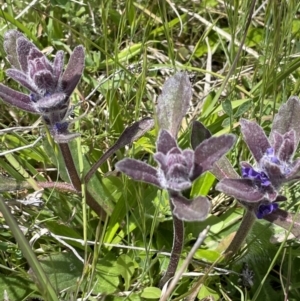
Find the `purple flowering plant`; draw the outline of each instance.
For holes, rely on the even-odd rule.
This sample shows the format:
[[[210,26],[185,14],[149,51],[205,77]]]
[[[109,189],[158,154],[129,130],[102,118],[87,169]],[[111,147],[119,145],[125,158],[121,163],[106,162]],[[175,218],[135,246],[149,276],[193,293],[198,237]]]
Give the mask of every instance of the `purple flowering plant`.
[[[124,173],[135,180],[144,182],[158,187],[158,188],[167,190],[169,194],[170,205],[173,214],[174,232],[174,238],[172,252],[168,269],[160,282],[161,287],[174,275],[179,259],[179,255],[181,251],[183,242],[183,225],[182,221],[201,221],[206,218],[210,210],[211,205],[207,198],[203,196],[199,196],[191,200],[183,196],[182,192],[192,187],[193,181],[197,179],[200,175],[212,169],[214,164],[230,150],[235,142],[235,136],[231,134],[222,135],[218,137],[211,137],[205,140],[201,131],[197,131],[197,127],[193,126],[191,138],[191,144],[194,149],[182,149],[178,146],[177,137],[180,125],[183,118],[187,112],[192,95],[192,88],[188,77],[185,73],[181,72],[176,74],[165,82],[161,94],[158,99],[157,110],[157,116],[159,131],[154,158],[158,166],[156,168],[136,159],[126,158],[120,161],[116,165],[116,169]]]
[[[257,218],[262,218],[278,209],[279,202],[287,200],[284,196],[280,194],[280,189],[283,184],[299,179],[300,175],[300,159],[293,159],[296,150],[299,142],[300,134],[298,123],[293,116],[300,116],[300,105],[298,97],[291,97],[280,109],[274,120],[269,140],[264,131],[257,123],[243,119],[240,121],[242,135],[257,164],[253,166],[247,162],[241,162],[241,170],[242,178],[238,179],[233,179],[227,178],[222,180],[217,184],[216,188],[221,191],[236,198],[246,207],[254,212]],[[290,118],[288,123],[284,122],[286,118]]]
[[[84,70],[85,53],[82,45],[76,46],[71,54],[67,65],[64,64],[64,51],[58,51],[55,56],[52,62],[30,41],[20,32],[16,30],[8,30],[4,36],[4,48],[8,62],[11,64],[11,68],[6,71],[7,75],[29,91],[25,93],[14,90],[7,86],[0,84],[0,98],[5,102],[27,112],[40,115],[49,129],[52,136],[59,146],[72,187],[66,183],[59,183],[56,188],[66,189],[80,193],[82,188],[82,182],[88,183],[100,165],[108,159],[115,151],[139,138],[144,133],[154,126],[154,121],[150,118],[145,118],[136,122],[124,130],[115,144],[88,170],[84,180],[80,180],[77,169],[68,143],[73,139],[81,135],[78,133],[68,133],[69,122],[68,118],[73,109],[70,100],[71,96],[80,80]],[[106,214],[110,214],[112,210],[112,206],[109,202],[105,202],[98,196],[96,184],[90,184],[86,193],[86,200],[89,205],[101,218],[105,218]],[[40,185],[45,188],[45,183],[41,183]]]
[[[135,180],[145,182],[166,190],[170,192],[171,197],[171,201],[174,207],[173,213],[181,220],[190,221],[200,221],[206,218],[210,209],[210,203],[205,197],[200,196],[192,200],[187,199],[181,195],[181,192],[191,187],[193,181],[197,179],[200,175],[212,168],[214,163],[224,155],[232,146],[235,140],[234,135],[224,135],[217,137],[212,137],[204,141],[197,146],[195,150],[189,149],[181,150],[178,146],[175,138],[166,130],[162,129],[159,133],[156,146],[156,151],[154,158],[158,165],[157,169],[139,160],[128,158],[122,160],[116,164],[116,168]]]
[[[68,64],[64,71],[64,51],[58,51],[55,56],[54,61],[50,62],[46,56],[31,42],[21,33],[16,30],[8,30],[4,36],[4,49],[7,55],[7,58],[12,67],[6,71],[6,74],[28,90],[27,94],[14,90],[0,83],[0,98],[6,102],[25,111],[36,114],[41,115],[48,127],[55,140],[65,142],[77,137],[80,134],[69,134],[67,118],[72,110],[70,107],[70,97],[77,85],[83,73],[85,56],[83,46],[77,46],[71,55]]]
[[[288,199],[280,193],[283,185],[300,179],[300,159],[294,157],[300,138],[300,101],[298,97],[292,96],[286,103],[281,106],[273,121],[270,135],[267,137],[263,129],[255,122],[242,119],[240,121],[242,135],[256,162],[254,166],[246,162],[241,162],[241,179],[233,170],[233,168],[226,158],[221,159],[214,167],[213,172],[220,181],[216,186],[216,189],[224,193],[237,199],[247,210],[241,225],[235,237],[225,252],[229,258],[237,252],[256,219],[265,219],[286,229],[291,231],[296,237],[300,237],[299,220],[294,214],[279,208],[279,203]]]

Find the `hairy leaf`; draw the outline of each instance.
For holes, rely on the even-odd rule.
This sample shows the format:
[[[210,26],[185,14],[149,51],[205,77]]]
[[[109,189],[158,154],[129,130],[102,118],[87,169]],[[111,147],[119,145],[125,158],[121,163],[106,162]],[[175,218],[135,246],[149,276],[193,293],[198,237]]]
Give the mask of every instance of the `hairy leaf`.
[[[157,170],[153,167],[141,161],[133,159],[127,158],[125,158],[117,163],[115,167],[116,167],[116,169],[124,173],[135,180],[144,182],[152,184],[156,186],[161,187],[157,174]]]
[[[16,42],[17,44],[17,50],[18,58],[21,68],[21,70],[25,73],[27,73],[28,69],[28,56],[32,48],[36,48],[37,47],[23,36],[22,36],[18,38]]]
[[[192,200],[187,199],[181,195],[177,194],[173,195],[171,193],[171,201],[174,206],[174,210],[173,212],[176,217],[181,220],[186,221],[200,221],[204,220],[207,216],[210,210],[211,206],[211,204],[206,197],[200,196]]]
[[[219,181],[225,178],[231,178],[236,179],[240,178],[240,177],[233,167],[229,160],[224,156],[215,163],[211,171]]]
[[[191,84],[188,77],[186,73],[182,72],[178,72],[164,83],[162,90],[162,92],[158,98],[157,109],[157,116],[158,124],[160,129],[164,129],[169,131],[173,137],[177,137],[178,132],[183,118],[187,112],[192,96],[192,91]]]
[[[195,164],[202,166],[202,173],[208,170],[212,169],[214,163],[218,161],[221,157],[227,153],[233,145],[235,141],[235,136],[230,134],[224,135],[217,137],[212,137],[203,141],[195,150]]]
[[[162,152],[160,153],[167,154],[172,148],[176,148],[177,146],[176,140],[174,138],[167,130],[161,130],[159,134],[156,147],[157,151],[158,152]]]
[[[194,150],[195,150],[197,146],[205,140],[211,137],[211,133],[210,132],[202,123],[198,121],[194,121],[192,124],[191,139],[191,145]]]
[[[38,89],[35,85],[33,81],[26,76],[22,71],[15,69],[8,69],[6,72],[7,76],[11,77],[13,79],[29,90],[34,93],[38,93]]]
[[[29,96],[14,90],[1,84],[0,85],[0,96],[4,101],[9,103],[10,104],[28,112],[34,113],[38,113],[37,109],[32,105],[34,104],[31,100]]]
[[[241,201],[250,202],[258,202],[264,198],[264,194],[259,191],[255,186],[252,180],[246,179],[224,179],[216,185],[216,189]]]
[[[154,121],[152,118],[146,117],[136,122],[125,129],[119,138],[114,145],[107,150],[102,156],[92,167],[85,177],[85,181],[88,182],[89,180],[98,168],[114,153],[121,148],[128,144],[132,143],[138,139],[142,136],[148,131],[154,127]]]
[[[286,211],[281,209],[277,209],[277,210],[268,215],[265,216],[264,219],[277,225],[287,230],[291,230],[291,231],[296,238],[300,238],[300,216],[298,213],[297,215]]]
[[[84,62],[85,58],[84,49],[82,45],[76,47],[70,57],[68,64],[62,77],[62,87],[64,92],[69,96],[71,95],[78,83],[82,75],[82,74],[84,67]]]
[[[55,79],[57,83],[63,73],[64,61],[64,52],[62,51],[58,51],[56,54],[53,64],[53,73],[54,79]]]
[[[241,118],[240,122],[241,126],[241,130],[245,141],[254,157],[257,162],[263,157],[267,150],[267,149],[271,147],[270,143],[269,143],[268,139],[263,130],[256,122],[252,122]]]
[[[281,106],[273,121],[272,128],[270,136],[270,141],[274,142],[273,141],[273,135],[275,131],[283,135],[284,134],[292,129],[295,130],[296,137],[296,141],[295,145],[297,146],[299,142],[300,136],[300,101],[298,97],[296,96],[291,96],[285,104],[281,105]]]
[[[17,49],[17,45],[16,41],[18,38],[24,36],[19,31],[15,30],[9,30],[5,33],[4,38],[4,49],[7,55],[7,58],[11,65],[15,68],[19,70],[21,70],[21,67],[18,58]]]

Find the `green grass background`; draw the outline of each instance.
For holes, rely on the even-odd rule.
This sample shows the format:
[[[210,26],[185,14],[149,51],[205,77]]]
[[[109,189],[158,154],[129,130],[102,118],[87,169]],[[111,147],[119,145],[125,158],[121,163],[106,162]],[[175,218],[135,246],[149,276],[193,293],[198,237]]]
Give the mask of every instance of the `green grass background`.
[[[189,112],[182,125],[179,140],[180,147],[189,147],[190,124],[194,119],[203,122],[214,135],[231,132],[240,137],[239,117],[258,121],[268,134],[274,114],[290,95],[299,95],[300,39],[300,3],[296,1],[256,1],[249,29],[246,26],[253,0],[155,1],[86,1],[47,0],[41,1],[11,0],[0,4],[0,35],[1,43],[6,30],[14,28],[20,30],[51,58],[59,50],[64,50],[68,56],[76,45],[82,44],[86,51],[86,65],[83,77],[71,99],[75,105],[73,131],[81,132],[81,138],[72,142],[73,155],[83,159],[80,168],[83,173],[115,142],[126,127],[144,116],[154,117],[157,98],[166,79],[177,71],[184,70],[190,73],[193,84],[193,98]],[[59,155],[37,116],[27,114],[0,101],[0,127],[7,130],[0,135],[0,166],[3,177],[0,184],[3,198],[7,201],[20,227],[25,234],[57,293],[58,300],[158,300],[161,292],[157,287],[160,277],[167,266],[173,237],[171,216],[166,193],[148,185],[135,182],[124,176],[113,173],[115,163],[125,157],[141,158],[152,165],[157,129],[150,131],[133,144],[120,150],[103,165],[95,176],[99,198],[111,209],[111,216],[103,222],[85,206],[77,195],[46,188],[42,194],[43,206],[22,206],[14,201],[34,192],[34,181],[68,181]],[[296,239],[287,240],[282,230],[263,221],[257,222],[247,240],[247,244],[229,265],[209,269],[225,248],[238,226],[244,211],[234,200],[214,191],[215,178],[207,173],[193,184],[190,197],[206,193],[214,205],[211,214],[205,222],[185,223],[185,244],[181,259],[184,260],[200,231],[210,224],[211,228],[204,243],[197,252],[185,275],[179,282],[170,300],[300,300],[300,274],[299,245]],[[31,271],[4,219],[0,217],[0,300],[7,294],[10,300],[38,300],[42,298]],[[238,171],[239,161],[252,159],[241,138],[228,157]],[[297,183],[283,191],[288,198],[284,208],[293,212],[297,211],[299,190]],[[255,272],[251,290],[244,288],[239,278],[244,261]],[[14,88],[20,88],[5,75],[5,70],[10,67],[1,48],[0,81]],[[11,192],[13,179],[22,182],[23,189]],[[13,149],[30,145],[42,134],[44,138],[31,147],[6,153]],[[31,126],[18,131],[9,128]]]

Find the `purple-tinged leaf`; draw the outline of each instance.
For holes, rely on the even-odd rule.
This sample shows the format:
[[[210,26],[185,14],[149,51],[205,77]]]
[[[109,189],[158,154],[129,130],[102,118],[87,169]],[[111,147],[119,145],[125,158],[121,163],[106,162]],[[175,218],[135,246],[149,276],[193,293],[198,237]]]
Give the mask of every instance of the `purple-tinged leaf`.
[[[283,142],[279,149],[277,153],[275,148],[275,153],[276,153],[279,159],[285,162],[289,162],[292,158],[294,154],[295,150],[295,131],[293,130],[290,131],[284,134],[283,138]]]
[[[38,102],[34,103],[35,107],[42,113],[51,113],[51,111],[67,109],[69,104],[68,99],[67,99],[65,94],[63,93],[56,93],[38,100]]]
[[[224,156],[215,163],[211,171],[214,175],[219,181],[225,178],[229,178],[236,179],[240,178],[240,177],[237,172],[236,172],[228,159]]]
[[[47,70],[43,70],[34,74],[33,78],[35,85],[39,88],[40,94],[52,93],[56,88],[56,84],[57,84],[53,78],[52,73]]]
[[[115,144],[105,152],[101,158],[95,163],[85,177],[85,182],[87,183],[99,167],[114,153],[121,148],[128,144],[132,143],[138,139],[142,136],[148,131],[154,127],[154,121],[152,118],[146,117],[136,122],[125,129]]]
[[[158,153],[155,153],[153,157],[154,157],[154,160],[158,163],[159,163],[160,168],[163,170],[167,170],[167,156],[164,154],[160,152],[156,152]]]
[[[168,156],[175,155],[177,158],[177,154],[178,156],[179,154],[182,159],[183,161],[184,156],[183,158],[182,153],[181,148],[180,150],[177,146],[172,148],[171,148],[168,153]]]
[[[185,221],[202,221],[206,218],[210,211],[211,205],[207,198],[200,196],[192,200],[189,200],[182,196],[177,194],[170,196],[171,201],[174,206],[173,214],[179,219]]]
[[[287,230],[291,230],[292,234],[297,238],[300,238],[300,216],[298,213],[297,215],[288,212],[279,208],[275,211],[268,215],[264,216],[264,219],[281,227]]]
[[[171,133],[172,136],[176,138],[183,118],[186,114],[189,107],[190,102],[192,98],[192,89],[191,84],[189,78],[187,74],[183,72],[178,72],[164,83],[161,94],[159,95],[157,105],[157,117],[159,128],[167,130]]]
[[[124,173],[128,176],[135,180],[145,182],[156,186],[160,188],[162,188],[159,181],[157,173],[157,170],[151,166],[141,161],[133,159],[127,158],[125,158],[117,163],[115,167],[116,167],[116,169]]]
[[[118,149],[128,144],[132,143],[141,137],[147,132],[154,127],[154,121],[152,118],[147,117],[135,122],[126,128],[123,132],[118,140],[115,145],[118,145]]]
[[[65,93],[69,96],[70,96],[76,87],[82,75],[84,67],[84,62],[85,58],[84,49],[82,45],[75,47],[72,54],[71,55],[67,66],[62,76],[62,88]]]
[[[165,188],[180,192],[181,191],[185,190],[191,187],[191,182],[188,176],[189,175],[188,171],[184,165],[180,164],[173,164],[172,166],[168,167],[168,171],[164,171],[166,180],[167,180],[167,183]]]
[[[300,173],[300,159],[296,159],[293,163],[294,164],[290,167],[290,171],[286,176],[286,180],[289,181],[297,179],[299,179]]]
[[[16,42],[18,38],[24,36],[19,31],[15,30],[9,30],[5,33],[4,38],[4,49],[7,55],[7,58],[11,65],[15,68],[19,70],[21,70],[21,68],[20,64],[18,60],[17,47],[17,42]]]
[[[23,70],[26,74],[28,70],[28,56],[32,48],[36,48],[37,47],[23,36],[22,36],[18,38],[16,42],[17,44],[17,48],[18,58],[22,72]]]
[[[177,147],[177,144],[175,138],[166,130],[160,130],[160,132],[158,136],[156,148],[157,150],[157,152],[162,152],[160,153],[166,154],[172,149]]]
[[[291,96],[285,104],[281,105],[281,106],[273,121],[271,133],[270,138],[271,143],[273,143],[273,133],[276,131],[281,134],[283,135],[287,132],[293,129],[294,130],[296,135],[295,142],[295,147],[296,149],[299,142],[300,136],[300,102],[298,97],[296,96]]]
[[[27,60],[29,61],[40,60],[38,61],[43,60],[43,63],[44,67],[51,65],[44,55],[38,48],[34,47],[32,48],[31,48],[29,53],[27,57]],[[51,71],[53,71],[51,66],[50,72]]]
[[[220,191],[241,201],[248,202],[258,202],[264,198],[265,197],[264,193],[261,193],[254,184],[252,180],[246,179],[222,179],[216,186],[216,190]]]
[[[191,145],[194,150],[195,150],[197,146],[205,140],[211,137],[211,133],[210,132],[202,123],[198,121],[194,121],[192,124],[191,139]]]
[[[235,136],[230,134],[225,134],[227,135],[222,135],[218,137],[212,137],[203,141],[195,150],[195,164],[202,167],[202,173],[211,169],[212,169],[214,163],[215,163],[231,149],[235,141]]]
[[[270,135],[270,139],[268,140],[272,141],[272,145],[275,152],[277,153],[281,146],[283,142],[283,135],[279,134],[279,133],[275,131]]]
[[[190,149],[185,149],[184,151],[183,149],[182,155],[183,155],[185,159],[185,163],[189,172],[190,176],[192,173],[192,169],[194,165],[194,151]]]
[[[241,126],[241,130],[245,141],[254,157],[254,159],[258,162],[259,162],[266,152],[268,148],[271,148],[271,146],[266,135],[265,134],[263,130],[256,122],[252,122],[241,118],[240,122]]]
[[[38,90],[34,83],[21,71],[16,69],[8,69],[6,72],[7,76],[11,77],[13,79],[29,90],[34,93],[38,93]]]
[[[47,72],[51,74],[53,74],[53,70],[52,66],[48,60],[44,55],[43,57],[34,59],[35,60],[28,60],[28,73],[31,78],[33,78],[36,73],[43,72]],[[32,48],[31,52],[34,52]],[[37,48],[36,51],[39,51]]]
[[[280,187],[284,181],[284,176],[283,178],[282,172],[280,166],[269,161],[263,159],[261,162],[262,165],[263,163],[264,169],[265,171],[268,176],[268,177],[272,184],[276,189]]]
[[[0,98],[6,102],[12,105],[28,112],[35,113],[39,113],[38,110],[34,107],[34,103],[31,100],[29,96],[14,90],[1,84],[0,85]]]
[[[61,76],[62,76],[64,64],[64,52],[62,51],[58,51],[56,54],[53,64],[53,75],[56,82],[58,82]]]

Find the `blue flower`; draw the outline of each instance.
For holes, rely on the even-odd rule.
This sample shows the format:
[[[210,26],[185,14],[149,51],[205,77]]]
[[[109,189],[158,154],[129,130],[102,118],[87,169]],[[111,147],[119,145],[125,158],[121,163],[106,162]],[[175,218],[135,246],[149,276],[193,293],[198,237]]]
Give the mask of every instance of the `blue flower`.
[[[279,206],[278,203],[269,203],[267,204],[261,204],[258,208],[256,214],[257,218],[260,219],[264,218],[266,215],[270,214],[274,211],[278,209]]]
[[[216,185],[216,189],[236,198],[246,207],[254,213],[258,218],[262,218],[276,210],[279,205],[275,202],[286,200],[285,197],[279,194],[279,190],[283,184],[300,178],[300,159],[292,160],[299,142],[300,134],[299,120],[293,117],[291,121],[287,119],[291,111],[294,116],[300,117],[300,104],[298,98],[292,98],[283,106],[275,117],[271,133],[269,140],[262,129],[257,123],[243,119],[240,122],[242,135],[256,162],[255,167],[246,162],[241,162],[242,179],[223,179]]]
[[[246,179],[250,179],[254,181],[257,184],[262,186],[267,187],[271,185],[271,183],[268,177],[265,172],[261,171],[257,171],[253,168],[248,166],[242,166],[242,177]]]

